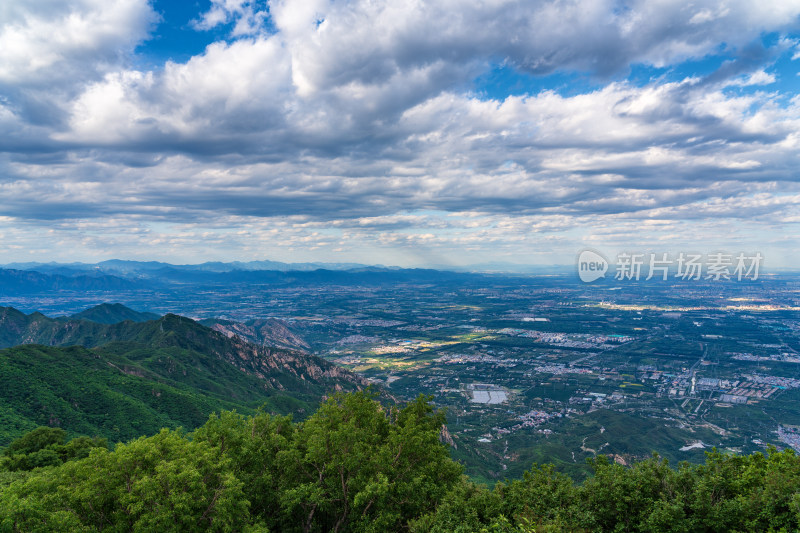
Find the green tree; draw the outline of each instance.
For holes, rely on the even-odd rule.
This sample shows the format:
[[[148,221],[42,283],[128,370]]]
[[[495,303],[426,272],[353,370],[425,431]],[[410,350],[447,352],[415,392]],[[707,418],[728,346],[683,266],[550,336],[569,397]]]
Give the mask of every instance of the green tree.
[[[556,472],[553,465],[538,465],[534,464],[530,470],[525,472],[522,479],[510,482],[505,484],[501,483],[496,486],[495,491],[502,503],[501,508],[502,512],[512,523],[527,527],[532,525],[543,526],[557,526],[585,521],[581,516],[583,511],[578,504],[578,491],[572,479],[562,473]]]
[[[484,486],[473,482],[463,476],[442,499],[434,510],[411,522],[410,527],[411,531],[417,533],[468,533],[483,530],[502,516],[503,501],[499,492],[489,490]]]
[[[595,474],[585,481],[579,492],[587,513],[586,526],[603,531],[637,531],[646,530],[654,524],[647,525],[650,516],[655,510],[659,514],[651,519],[659,520],[658,525],[669,531],[684,531],[683,516],[679,508],[666,508],[662,502],[672,502],[675,497],[675,471],[669,467],[668,461],[656,455],[629,468],[611,461],[603,454],[589,461]],[[669,516],[673,522],[665,522],[664,516]]]
[[[687,472],[685,484],[689,493],[687,506],[691,514],[693,530],[711,531],[797,530],[798,524],[795,502],[800,489],[800,460],[791,449],[780,452],[773,448],[767,454],[757,453],[747,456],[725,454],[715,450],[706,454],[706,462],[691,469],[691,478]]]
[[[260,517],[263,522],[273,528],[277,527],[279,523],[281,487],[285,484],[283,479],[284,473],[276,463],[279,452],[289,449],[292,444],[294,428],[290,417],[273,416],[263,413],[250,417],[245,417],[234,412],[224,412],[211,416],[206,424],[194,432],[192,436],[195,442],[204,442],[214,447],[219,453],[230,461],[231,472],[243,483],[243,490],[250,503],[251,516]]]
[[[35,429],[16,439],[9,444],[4,453],[6,456],[31,454],[53,445],[62,445],[66,440],[66,431],[60,428],[45,427],[43,426]]]
[[[68,462],[56,469],[43,471],[8,486],[0,499],[0,512],[2,528],[8,531],[95,530],[112,531],[162,531],[169,530],[192,531],[233,531],[243,529],[249,522],[248,503],[242,491],[242,483],[231,473],[229,463],[207,444],[189,441],[181,432],[162,430],[159,434],[120,445],[112,452],[95,448],[86,459]]]
[[[24,471],[42,467],[55,466],[70,460],[87,457],[92,448],[107,448],[107,440],[98,438],[76,437],[65,444],[66,432],[61,428],[40,427],[13,441],[4,452],[5,457],[2,466],[5,470],[14,471]]]
[[[293,446],[279,454],[279,461],[286,476],[281,496],[281,503],[286,521],[284,528],[296,528],[298,524],[303,531],[388,531],[400,529],[410,520],[432,510],[460,476],[461,467],[450,459],[446,447],[438,440],[445,414],[432,408],[428,398],[421,396],[403,409],[383,408],[370,391],[345,395],[337,394],[322,405],[318,411],[296,429]]]

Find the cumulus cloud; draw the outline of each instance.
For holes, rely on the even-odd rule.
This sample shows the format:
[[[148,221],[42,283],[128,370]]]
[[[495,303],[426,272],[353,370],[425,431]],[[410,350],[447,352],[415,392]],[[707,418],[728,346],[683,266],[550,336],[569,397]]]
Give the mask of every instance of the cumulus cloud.
[[[268,19],[269,13],[267,4],[261,5],[258,1],[240,0],[212,0],[210,9],[201,15],[199,19],[193,21],[193,26],[200,30],[207,30],[232,23],[234,24],[231,35],[235,37],[257,34],[264,32],[264,24]]]
[[[504,0],[467,4],[453,0],[433,2],[345,2],[316,0],[312,2],[277,1],[272,4],[271,12],[276,25],[288,43],[292,54],[295,80],[300,90],[306,92],[353,83],[374,85],[385,83],[401,72],[406,72],[442,61],[463,65],[476,61],[504,59],[525,72],[544,74],[560,69],[578,69],[600,74],[611,74],[638,62],[661,66],[692,58],[699,58],[724,46],[730,48],[745,46],[765,32],[796,29],[800,3],[777,0],[758,5],[745,1],[720,3],[641,0],[621,3],[615,0],[552,2],[529,2],[518,0]]]
[[[319,148],[320,137],[302,135],[312,119],[298,110],[292,115],[281,115],[272,101],[267,107],[250,109],[251,101],[231,97],[209,105],[208,113],[196,112],[191,101],[160,114],[148,104],[128,109],[122,104],[136,100],[121,96],[125,78],[101,83],[103,97],[87,99],[101,111],[75,113],[85,122],[73,125],[71,142],[94,146],[128,147],[177,152],[150,165],[137,166],[109,159],[102,163],[109,197],[87,196],[85,200],[115,210],[182,209],[187,213],[223,212],[255,216],[303,214],[325,219],[393,214],[420,209],[516,214],[609,212],[628,213],[738,192],[740,183],[765,182],[794,183],[797,154],[798,109],[773,106],[768,95],[727,96],[721,91],[693,90],[690,81],[641,87],[617,83],[587,94],[567,98],[548,91],[532,97],[511,97],[502,102],[476,100],[468,96],[447,93],[407,110],[396,123],[387,125],[381,138],[369,139],[369,154],[357,128],[350,132],[344,118],[340,129],[323,132],[331,144],[341,136],[338,155]],[[68,167],[70,176],[94,177],[102,153],[71,162],[38,182],[60,183]],[[149,92],[173,82],[137,77],[125,87]],[[241,145],[233,149],[213,143],[233,129]],[[245,130],[239,118],[249,114],[265,117]],[[214,81],[209,88],[196,84],[193,91],[212,101]],[[30,175],[40,166],[17,164]],[[227,113],[213,113],[213,106],[229,108]],[[272,140],[276,145],[259,147],[256,142]],[[205,121],[218,121],[207,131]],[[192,153],[178,155],[191,146]]]
[[[791,55],[800,12],[800,1],[756,5],[751,2],[606,1],[530,2],[502,0],[481,3],[296,0],[255,1],[217,0],[193,22],[198,32],[230,25],[229,36],[182,63],[169,61],[152,70],[137,67],[134,50],[155,30],[156,16],[146,1],[80,1],[47,4],[6,2],[0,10],[0,164],[0,215],[31,223],[64,221],[60,234],[92,234],[97,247],[104,237],[93,234],[92,219],[121,227],[178,224],[184,229],[120,233],[109,245],[120,249],[123,239],[155,239],[175,247],[199,246],[204,223],[213,235],[252,252],[261,240],[281,235],[288,248],[311,247],[354,251],[359,240],[375,247],[479,248],[481,241],[511,251],[535,238],[551,244],[582,227],[587,217],[600,217],[616,236],[648,219],[675,225],[710,217],[738,220],[769,215],[792,221],[800,162],[800,100],[764,90],[781,79],[770,67],[780,54]],[[565,92],[552,88],[495,99],[480,98],[472,82],[499,63],[527,76],[544,76],[557,71],[581,71],[595,79],[590,90]],[[624,79],[633,66],[673,67],[713,54],[725,56],[712,74],[662,77],[643,83]],[[248,230],[238,238],[214,226],[219,219]],[[766,33],[779,34],[778,44],[769,46],[760,39]]]
[[[157,18],[150,5],[144,0],[79,0],[67,2],[52,0],[32,2],[9,0],[0,5],[0,48],[3,58],[0,64],[0,83],[15,86],[33,84],[69,83],[95,77],[118,66],[148,34]]]
[[[287,89],[289,66],[276,39],[257,39],[230,43],[215,43],[209,46],[203,55],[194,57],[183,65],[168,61],[161,72],[122,71],[108,74],[104,79],[90,85],[80,96],[70,103],[70,120],[68,129],[55,135],[60,141],[91,145],[111,145],[156,150],[169,149],[193,151],[186,141],[193,141],[195,151],[215,153],[236,151],[242,140],[255,133],[278,129],[285,118],[280,94]]]

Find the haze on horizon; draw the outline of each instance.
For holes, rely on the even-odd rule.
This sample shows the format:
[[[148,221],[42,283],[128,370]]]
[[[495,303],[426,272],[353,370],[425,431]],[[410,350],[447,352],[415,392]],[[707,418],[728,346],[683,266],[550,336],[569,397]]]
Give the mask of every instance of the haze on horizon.
[[[293,0],[203,0],[196,2],[126,0],[6,1],[0,10],[0,261],[98,261],[114,258],[190,263],[253,260],[347,262],[409,266],[486,264],[572,264],[578,251],[589,246],[611,255],[622,250],[665,252],[760,251],[767,267],[797,267],[800,193],[800,1],[556,1],[424,2]]]

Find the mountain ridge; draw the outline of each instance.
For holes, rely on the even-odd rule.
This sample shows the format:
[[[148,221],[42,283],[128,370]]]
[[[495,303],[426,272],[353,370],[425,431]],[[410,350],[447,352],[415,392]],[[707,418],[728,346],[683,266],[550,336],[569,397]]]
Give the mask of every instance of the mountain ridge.
[[[69,316],[70,319],[81,319],[104,324],[113,324],[127,320],[135,322],[144,322],[160,318],[160,315],[153,313],[136,311],[119,303],[103,303]]]
[[[187,271],[191,270],[221,273],[235,271],[257,271],[261,270],[284,271],[307,271],[319,269],[336,270],[346,270],[370,267],[367,264],[353,263],[313,262],[289,263],[269,260],[235,261],[230,262],[210,261],[194,264],[175,264],[157,261],[143,261],[112,259],[93,263],[74,262],[70,263],[48,262],[13,262],[0,266],[6,269],[14,269],[26,271],[48,272],[52,271],[61,273],[66,271],[85,272],[99,272],[123,274],[138,272],[158,271],[164,268]]]
[[[300,379],[316,379],[322,377],[347,377],[349,381],[365,384],[362,378],[316,356],[284,349],[252,344],[238,336],[229,336],[186,317],[169,313],[158,319],[144,322],[125,321],[113,324],[105,324],[82,319],[57,320],[36,312],[26,315],[12,307],[0,307],[0,348],[26,344],[40,344],[48,346],[60,346],[79,345],[89,348],[97,347],[113,342],[132,342],[152,347],[176,347],[214,354],[227,360],[245,370],[265,377],[283,366]]]
[[[11,307],[0,308],[0,349],[0,365],[3,369],[2,382],[15,384],[13,395],[9,385],[0,395],[0,419],[13,417],[13,413],[26,411],[24,399],[32,401],[41,396],[51,399],[35,421],[36,425],[57,425],[58,414],[47,415],[48,409],[59,414],[76,402],[82,405],[89,391],[82,392],[81,379],[113,383],[138,391],[135,399],[122,399],[123,403],[149,420],[153,419],[152,409],[142,407],[142,389],[160,390],[175,402],[190,405],[186,395],[198,398],[201,414],[191,420],[201,422],[213,410],[238,408],[250,413],[262,403],[272,410],[284,414],[293,413],[302,417],[331,392],[359,390],[370,385],[365,379],[318,357],[297,351],[251,344],[238,336],[229,337],[188,318],[172,314],[144,322],[125,321],[112,324],[104,324],[83,319],[53,319],[39,313],[25,314]],[[120,390],[105,391],[97,385],[91,394],[126,395]],[[117,374],[144,380],[148,383],[125,381],[120,384]],[[63,367],[62,373],[52,373],[48,365]],[[66,382],[65,390],[57,389],[60,381]],[[43,374],[51,377],[45,381],[39,379]],[[173,421],[182,421],[180,417],[167,417]],[[47,392],[52,389],[62,391],[58,394]],[[131,429],[130,437],[139,435]]]
[[[129,290],[141,288],[140,282],[133,280],[111,275],[87,275],[82,273],[72,276],[67,276],[60,274],[49,274],[31,270],[21,270],[5,268],[0,268],[0,288],[5,295],[31,294],[44,291],[56,291],[65,290],[78,291],[101,290]]]

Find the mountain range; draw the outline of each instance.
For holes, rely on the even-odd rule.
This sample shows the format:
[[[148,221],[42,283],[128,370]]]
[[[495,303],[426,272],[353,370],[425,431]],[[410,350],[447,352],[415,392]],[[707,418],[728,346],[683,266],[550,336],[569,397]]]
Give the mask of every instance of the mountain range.
[[[178,265],[155,261],[137,261],[113,259],[95,263],[84,263],[80,262],[66,263],[49,262],[45,263],[37,262],[19,262],[2,265],[7,269],[24,270],[68,275],[75,272],[88,272],[109,274],[123,277],[151,272],[156,272],[166,269],[181,271],[223,272],[268,270],[273,271],[309,271],[321,269],[330,270],[348,270],[368,267],[358,263],[333,263],[323,262],[289,263],[267,260],[243,262],[238,261],[230,262],[206,262],[199,264],[190,264]]]
[[[68,275],[56,273],[44,273],[30,270],[6,269],[0,269],[0,294],[7,296],[53,291],[123,291],[141,288],[142,284],[135,280],[111,275],[94,273],[90,275],[83,272],[73,271]]]
[[[205,421],[210,413],[222,409],[234,409],[248,414],[261,407],[267,411],[304,417],[330,392],[361,389],[368,385],[364,379],[320,358],[299,351],[249,343],[237,334],[218,331],[187,318],[171,314],[148,321],[149,316],[118,305],[101,305],[71,317],[51,318],[39,313],[26,314],[10,307],[0,308],[0,348],[0,392],[0,446],[38,425],[60,426],[72,434],[98,435],[117,441],[157,431],[162,427],[195,427]],[[112,316],[125,317],[123,321],[109,324]]]
[[[179,292],[201,290],[216,290],[233,286],[267,286],[284,287],[307,286],[377,286],[401,283],[463,283],[485,278],[486,274],[426,269],[319,263],[288,264],[265,261],[242,263],[206,263],[198,265],[173,265],[166,263],[111,260],[96,264],[74,263],[12,263],[0,268],[0,304],[3,297],[26,297],[57,293],[79,295],[88,292],[101,292],[114,293],[119,300],[122,293],[164,291]],[[501,274],[491,274],[495,279]]]

